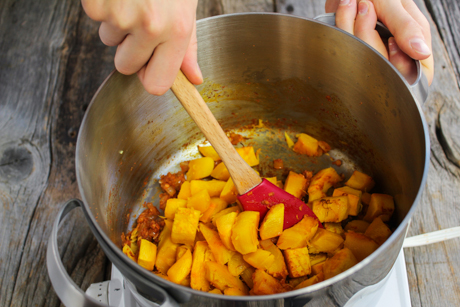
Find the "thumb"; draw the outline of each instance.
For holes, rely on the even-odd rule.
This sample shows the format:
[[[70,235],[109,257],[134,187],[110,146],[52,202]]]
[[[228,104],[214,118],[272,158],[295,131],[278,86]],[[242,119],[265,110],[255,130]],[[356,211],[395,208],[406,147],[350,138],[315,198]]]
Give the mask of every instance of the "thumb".
[[[192,83],[196,85],[203,83],[203,77],[199,66],[197,60],[197,46],[196,25],[196,21],[193,28],[191,39],[182,63],[181,68],[182,71],[189,80]]]

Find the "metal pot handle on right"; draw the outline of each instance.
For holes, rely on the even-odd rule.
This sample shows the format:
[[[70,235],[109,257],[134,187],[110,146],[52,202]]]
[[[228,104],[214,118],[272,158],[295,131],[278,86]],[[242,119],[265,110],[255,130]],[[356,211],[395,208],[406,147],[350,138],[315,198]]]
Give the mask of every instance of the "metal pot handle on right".
[[[419,60],[414,60],[416,64],[417,72],[417,77],[414,83],[410,85],[411,92],[415,96],[416,100],[422,104],[426,101],[428,94],[429,88],[428,81],[426,77],[423,73],[421,63]],[[335,13],[326,13],[314,17],[314,20],[320,21],[327,24],[334,26],[336,25],[335,20]],[[382,39],[386,40],[393,36],[385,25],[378,20],[375,30],[378,32]]]

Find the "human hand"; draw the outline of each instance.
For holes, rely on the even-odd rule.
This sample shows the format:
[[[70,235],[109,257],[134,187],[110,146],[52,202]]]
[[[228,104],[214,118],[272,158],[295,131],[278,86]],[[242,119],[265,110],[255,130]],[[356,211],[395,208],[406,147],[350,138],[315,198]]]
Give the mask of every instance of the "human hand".
[[[414,83],[416,76],[416,67],[413,59],[420,60],[423,71],[427,78],[429,85],[433,81],[434,64],[431,52],[431,39],[430,26],[427,20],[412,0],[327,0],[325,7],[327,13],[336,12],[336,26],[356,36],[364,41],[380,52],[383,55],[399,70],[409,83]],[[387,26],[394,37],[389,39],[387,45],[383,43],[379,35],[375,30],[377,19]]]
[[[102,42],[109,46],[117,46],[114,62],[116,68],[120,73],[128,75],[136,73],[148,93],[156,95],[162,95],[170,88],[180,68],[193,84],[199,84],[203,82],[202,75],[197,60],[196,16],[197,0],[82,0],[82,4],[85,11],[91,19],[101,22],[99,33]]]

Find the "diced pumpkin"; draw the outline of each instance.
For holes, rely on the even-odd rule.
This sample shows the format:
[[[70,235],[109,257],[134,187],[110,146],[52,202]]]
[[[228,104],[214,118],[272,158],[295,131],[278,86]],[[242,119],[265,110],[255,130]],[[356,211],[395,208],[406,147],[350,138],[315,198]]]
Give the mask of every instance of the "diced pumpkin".
[[[244,256],[239,253],[234,253],[228,263],[228,269],[230,273],[234,276],[238,276],[242,274],[248,267],[252,266],[246,262],[243,258],[243,257]]]
[[[141,240],[138,259],[138,264],[144,268],[150,271],[152,271],[156,260],[157,246],[153,243],[147,240],[143,239],[141,239]]]
[[[244,211],[239,214],[233,227],[231,238],[235,250],[239,252],[243,255],[249,253],[257,251],[258,241],[258,236],[257,231],[260,217],[259,212],[253,211]]]
[[[351,232],[349,231],[360,233],[364,233],[370,224],[368,222],[361,220],[354,220],[349,222],[348,222],[344,229],[347,232]]]
[[[277,243],[278,248],[283,250],[291,248],[297,248],[306,247],[309,240],[314,236],[317,231],[318,227],[318,221],[314,218],[305,214],[301,221],[291,227],[284,230],[280,236]]]
[[[179,244],[179,243],[183,244],[194,245],[200,214],[201,216],[200,212],[191,208],[178,208],[177,213],[176,211],[174,222],[172,228],[171,235],[171,239],[173,243]]]
[[[258,269],[253,273],[253,286],[250,293],[254,295],[267,295],[285,292],[285,290],[280,282],[276,279],[264,271],[265,270]]]
[[[166,275],[160,272],[158,272],[154,271],[153,273],[157,276],[169,281],[169,277]]]
[[[237,288],[227,288],[223,291],[225,295],[236,296],[243,296],[248,295],[248,292],[243,291]]]
[[[348,217],[348,196],[339,196],[337,197],[326,197],[315,200],[312,203],[312,210],[318,218],[320,222],[332,222],[336,223],[340,222],[344,220]]]
[[[273,264],[269,267],[268,266],[267,272],[274,277],[278,279],[284,279],[287,277],[288,273],[284,257],[282,252],[281,251],[271,240],[267,239],[267,240],[260,241],[260,245],[263,249],[268,251],[272,254],[274,255],[274,260]]]
[[[320,280],[319,277],[315,275],[315,276],[312,277],[302,282],[294,288],[295,290],[307,287],[317,283],[321,281]]]
[[[375,193],[371,195],[371,199],[368,208],[367,212],[363,219],[368,222],[371,223],[375,218],[380,216],[383,222],[388,222],[390,219],[395,209],[393,197],[389,195],[385,194],[379,194]]]
[[[319,263],[323,262],[327,259],[327,255],[323,253],[319,253],[321,254],[310,254],[310,262],[311,266],[312,266]]]
[[[212,146],[198,146],[198,149],[203,156],[212,158],[214,161],[218,161],[221,160],[221,159],[218,154]]]
[[[374,252],[378,248],[378,244],[374,242],[374,241],[363,234],[351,232],[345,233],[345,238],[344,247],[350,249],[356,258],[358,262],[362,260]]]
[[[365,191],[362,195],[361,199],[362,203],[367,204],[365,205],[369,205],[371,197],[371,194],[366,192]]]
[[[189,169],[186,175],[188,181],[194,180],[197,179],[201,179],[210,176],[211,173],[214,168],[214,161],[212,158],[208,157],[204,157],[199,159],[191,160],[189,163]]]
[[[221,193],[220,198],[224,200],[229,204],[236,202],[238,194],[238,193],[234,184],[232,178],[229,178]]]
[[[186,245],[181,245],[177,248],[176,255],[176,259],[180,259],[186,252],[188,250],[192,251],[192,246]]]
[[[192,256],[191,252],[188,248],[185,253],[171,266],[167,273],[169,280],[177,284],[181,284],[182,281],[190,274],[192,263]]]
[[[187,200],[183,199],[173,198],[169,198],[166,203],[166,206],[164,212],[166,218],[173,220],[178,209],[179,208],[185,208],[187,205]]]
[[[298,139],[293,148],[294,152],[296,152],[300,154],[304,154],[308,156],[321,156],[323,153],[322,149],[320,148],[318,144],[318,140],[306,134],[302,133],[295,136],[298,138]]]
[[[221,162],[215,167],[211,173],[211,176],[216,179],[224,181],[227,181],[230,177],[229,171],[228,170],[223,162]]]
[[[135,255],[134,254],[130,247],[126,244],[125,244],[122,249],[123,253],[127,255],[131,260],[136,261]]]
[[[350,187],[354,189],[360,190],[364,192],[368,192],[372,189],[375,184],[374,180],[369,176],[363,173],[358,171],[354,171],[352,175],[346,183],[345,181],[345,185]]]
[[[334,168],[330,167],[321,170],[312,177],[308,188],[309,202],[320,198],[325,197],[327,190],[342,180],[342,179],[337,173]]]
[[[236,150],[239,154],[248,164],[248,165],[252,167],[257,165],[259,164],[259,160],[256,155],[252,146],[247,146],[245,147],[235,148]]]
[[[292,249],[288,249],[283,251],[287,265],[290,277],[295,278],[308,275],[311,271],[310,259],[307,247]]]
[[[182,199],[187,200],[191,195],[191,185],[190,181],[186,181],[182,183],[180,190],[177,197],[178,199]]]
[[[211,203],[208,209],[204,212],[200,218],[200,219],[203,223],[207,223],[210,222],[213,216],[221,211],[226,208],[228,204],[222,199],[218,197],[212,197],[211,199]]]
[[[277,177],[271,177],[267,178],[263,178],[265,179],[272,183],[272,184],[276,185],[278,184]]]
[[[341,223],[337,223],[328,222],[324,223],[324,228],[329,231],[336,233],[340,235],[343,235],[344,233],[344,231],[342,227]]]
[[[211,199],[207,190],[201,190],[201,191],[191,196],[187,199],[187,208],[192,208],[200,212],[201,213],[205,212],[210,206],[211,204]]]
[[[226,266],[215,262],[209,261],[205,263],[205,276],[208,281],[215,287],[222,291],[228,288],[236,288],[242,291],[247,295],[248,293],[248,289],[240,279],[232,275],[228,270]]]
[[[200,223],[200,230],[204,236],[213,255],[216,261],[217,262],[223,265],[229,261],[232,256],[233,252],[225,247],[220,238],[218,232],[210,228],[204,224]]]
[[[318,228],[316,233],[310,241],[308,246],[312,246],[317,252],[321,252],[330,253],[334,251],[341,246],[344,240],[341,236],[337,234],[321,228]]]
[[[348,215],[356,216],[357,215],[361,212],[362,207],[361,200],[362,195],[362,191],[351,188],[347,186],[346,186],[339,188],[335,189],[332,196],[334,197],[339,196],[347,196],[348,198]]]
[[[263,240],[279,236],[283,232],[284,218],[284,204],[281,203],[273,206],[269,209],[264,218],[259,229],[259,234],[261,239]]]
[[[390,237],[392,233],[388,226],[384,223],[380,217],[376,217],[373,221],[369,226],[364,233],[364,235],[370,238],[376,242],[377,244],[381,245]]]
[[[286,132],[284,133],[286,141],[288,148],[291,148],[295,146],[293,145],[295,145],[293,141]]]
[[[298,174],[294,172],[290,171],[284,185],[284,190],[297,198],[301,198],[306,194],[307,184],[307,180],[302,174]]]
[[[230,213],[223,215],[222,215],[216,219],[216,224],[218,232],[222,242],[225,246],[226,248],[230,250],[235,251],[235,249],[232,243],[231,239],[232,229],[237,217],[238,213],[236,212],[230,212]]]
[[[252,289],[254,285],[253,280],[253,274],[254,274],[256,269],[250,266],[251,267],[246,268],[240,275],[242,279],[249,288]]]
[[[169,269],[174,263],[176,260],[176,252],[179,245],[172,242],[171,239],[171,229],[165,226],[160,236],[160,241],[159,241],[155,266],[158,271],[166,275]]]
[[[216,221],[220,216],[233,212],[237,212],[237,213],[241,212],[241,211],[238,206],[233,206],[224,209],[220,211],[214,215],[213,214],[211,221],[212,219],[212,224],[217,228]]]
[[[191,278],[191,288],[196,290],[205,291],[210,291],[210,285],[208,281],[203,273],[205,269],[204,265],[206,252],[209,248],[207,242],[203,241],[195,242],[195,247],[193,253],[191,272],[190,276]]]
[[[223,189],[226,184],[226,181],[216,180],[207,180],[209,181],[201,180],[194,180],[190,181],[190,187],[191,195],[194,195],[198,193],[203,190],[207,191],[209,196],[212,197],[219,197]]]
[[[311,265],[311,274],[316,275],[321,274],[319,273],[323,273],[323,266],[325,262],[324,260],[323,262],[321,262],[314,264]]]
[[[326,260],[323,266],[323,271],[325,279],[331,278],[343,272],[357,264],[358,262],[353,253],[348,248],[344,248],[339,251],[332,257]]]
[[[293,278],[289,278],[288,285],[289,283],[290,288],[294,289],[301,283],[308,279],[308,276],[301,276],[303,277]]]
[[[222,295],[223,294],[222,291],[218,290],[220,289],[214,288],[216,289],[213,289],[207,292],[209,293]]]
[[[274,263],[275,259],[274,255],[270,252],[266,250],[261,249],[257,249],[255,252],[249,253],[243,255],[243,259],[249,264],[255,268],[258,269],[268,270],[269,267]]]

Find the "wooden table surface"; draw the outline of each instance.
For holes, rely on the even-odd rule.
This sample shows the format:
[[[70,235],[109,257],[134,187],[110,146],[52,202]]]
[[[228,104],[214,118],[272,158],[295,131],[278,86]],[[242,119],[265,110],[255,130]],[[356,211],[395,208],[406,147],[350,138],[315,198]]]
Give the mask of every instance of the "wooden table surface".
[[[98,87],[113,69],[114,48],[105,47],[98,38],[98,25],[86,16],[78,0],[1,0],[0,5],[0,278],[0,306],[56,306],[61,304],[50,283],[45,263],[46,248],[52,224],[64,201],[79,196],[75,172],[74,156],[77,133],[87,106]],[[435,63],[435,77],[424,109],[431,140],[431,159],[428,182],[410,228],[409,236],[460,225],[460,97],[459,93],[460,71],[460,5],[458,0],[417,0],[418,5],[431,22]],[[449,241],[421,247],[405,249],[405,254],[412,306],[460,306],[460,238]],[[92,283],[108,279],[110,272],[110,264],[89,229],[81,213],[74,212],[61,229],[59,242],[64,264],[76,283],[84,289]],[[273,11],[311,17],[324,12],[324,0],[199,0],[198,18],[220,14],[254,11]]]

